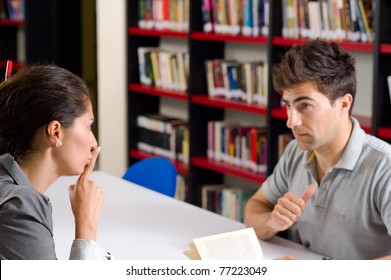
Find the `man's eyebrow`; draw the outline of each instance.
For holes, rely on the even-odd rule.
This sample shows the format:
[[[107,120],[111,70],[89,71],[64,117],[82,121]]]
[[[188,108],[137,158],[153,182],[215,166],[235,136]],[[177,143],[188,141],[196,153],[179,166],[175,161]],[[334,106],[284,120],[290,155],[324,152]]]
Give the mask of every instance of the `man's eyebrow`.
[[[299,102],[303,100],[308,100],[313,101],[313,99],[307,96],[300,96],[302,97],[298,97],[293,100],[293,103],[295,103]],[[286,104],[288,104],[288,100],[284,99],[282,99],[280,100]]]

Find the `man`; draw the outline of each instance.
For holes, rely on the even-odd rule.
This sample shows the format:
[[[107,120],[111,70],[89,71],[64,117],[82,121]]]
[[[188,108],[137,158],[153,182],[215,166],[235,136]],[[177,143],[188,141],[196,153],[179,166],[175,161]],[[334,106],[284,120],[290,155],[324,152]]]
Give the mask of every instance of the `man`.
[[[350,116],[356,91],[355,59],[343,50],[335,43],[327,43],[318,39],[309,42],[302,46],[294,46],[284,56],[280,64],[272,68],[274,88],[282,94],[282,102],[286,105],[288,118],[287,125],[293,132],[295,139],[289,143],[274,170],[254,196],[250,198],[245,209],[245,225],[254,228],[259,238],[266,240],[280,232],[289,229],[297,237],[297,241],[314,251],[338,259],[370,259],[391,255],[391,147],[388,143],[367,134],[361,129],[357,120]]]

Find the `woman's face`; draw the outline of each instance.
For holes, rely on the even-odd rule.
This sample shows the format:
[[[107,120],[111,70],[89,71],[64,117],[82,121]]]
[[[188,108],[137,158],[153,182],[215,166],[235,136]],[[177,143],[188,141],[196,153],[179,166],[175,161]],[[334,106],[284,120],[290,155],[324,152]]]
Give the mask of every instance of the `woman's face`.
[[[92,125],[94,122],[94,118],[91,101],[88,101],[86,111],[83,115],[75,119],[72,127],[63,130],[63,136],[60,157],[60,166],[61,174],[69,176],[72,175],[78,175],[82,173],[86,164],[87,164],[91,161],[92,155],[91,151],[97,147],[97,141],[91,129]]]

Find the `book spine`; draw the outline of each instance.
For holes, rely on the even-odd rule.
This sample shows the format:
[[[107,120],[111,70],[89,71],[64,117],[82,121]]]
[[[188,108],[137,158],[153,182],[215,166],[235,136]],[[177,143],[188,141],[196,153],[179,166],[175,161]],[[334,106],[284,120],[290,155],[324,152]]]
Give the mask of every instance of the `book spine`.
[[[248,36],[252,35],[253,32],[251,31],[253,30],[252,25],[253,27],[252,18],[252,0],[243,0],[242,3],[243,19],[242,34],[246,36]]]
[[[201,5],[203,24],[203,30],[205,33],[209,33],[213,32],[213,28],[212,9],[211,0],[203,0],[202,3],[202,7]]]

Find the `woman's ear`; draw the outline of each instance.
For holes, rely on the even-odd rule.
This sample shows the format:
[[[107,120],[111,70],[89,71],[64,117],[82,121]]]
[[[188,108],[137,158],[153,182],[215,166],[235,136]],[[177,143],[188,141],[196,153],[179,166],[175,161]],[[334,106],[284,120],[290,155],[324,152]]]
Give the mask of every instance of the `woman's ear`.
[[[56,120],[52,121],[47,125],[47,127],[46,131],[49,138],[49,140],[51,144],[55,147],[58,147],[62,145],[62,137],[63,139],[62,132],[62,126],[60,122]]]

